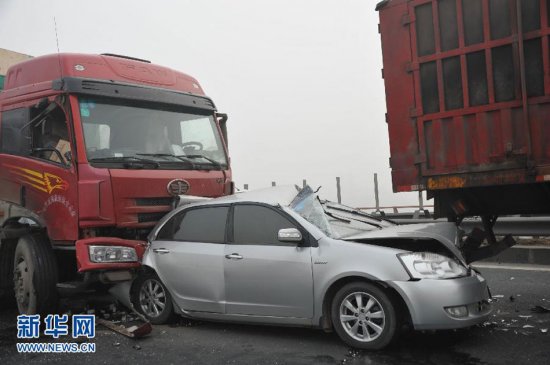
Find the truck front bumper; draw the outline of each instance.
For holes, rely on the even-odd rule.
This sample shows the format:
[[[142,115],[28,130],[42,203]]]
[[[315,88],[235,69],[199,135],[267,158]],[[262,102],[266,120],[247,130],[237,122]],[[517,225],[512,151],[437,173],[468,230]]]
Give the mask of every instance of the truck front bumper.
[[[484,322],[489,316],[492,310],[489,301],[489,293],[485,279],[473,271],[470,276],[461,278],[441,280],[397,281],[387,282],[401,295],[409,309],[413,326],[417,330],[435,330],[464,328]]]

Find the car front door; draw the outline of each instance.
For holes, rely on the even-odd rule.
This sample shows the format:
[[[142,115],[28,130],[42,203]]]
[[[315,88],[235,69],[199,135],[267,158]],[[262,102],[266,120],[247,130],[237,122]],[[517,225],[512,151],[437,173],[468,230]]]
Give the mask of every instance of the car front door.
[[[283,212],[273,207],[247,204],[237,204],[233,206],[232,218],[231,243],[225,246],[225,258],[226,314],[231,314],[272,317],[313,318],[313,287],[311,253],[311,248],[304,244],[283,242],[278,241],[278,230],[286,228],[299,228]]]
[[[177,214],[168,221],[159,232],[157,239],[152,242],[150,249],[158,275],[169,290],[178,306],[185,311],[194,311],[218,313],[224,313],[225,308],[224,301],[224,254],[226,223],[229,210],[228,206],[194,208],[185,210]]]

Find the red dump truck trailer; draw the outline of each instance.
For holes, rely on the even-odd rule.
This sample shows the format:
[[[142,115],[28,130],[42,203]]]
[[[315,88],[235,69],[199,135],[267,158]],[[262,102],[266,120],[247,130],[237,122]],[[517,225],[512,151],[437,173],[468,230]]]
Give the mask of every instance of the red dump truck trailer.
[[[435,215],[455,220],[466,216],[479,215],[490,221],[501,215],[516,214],[550,214],[550,0],[385,0],[378,4],[383,57],[383,75],[385,83],[393,185],[394,192],[426,190],[429,197],[435,198]]]
[[[108,287],[112,283],[130,279],[139,267],[147,234],[160,218],[173,208],[180,194],[215,197],[231,194],[233,190],[227,147],[226,116],[218,113],[212,100],[205,95],[197,80],[183,73],[139,59],[114,55],[55,54],[31,59],[14,65],[8,69],[0,96],[0,303],[15,295],[20,313],[54,313],[60,295]]]

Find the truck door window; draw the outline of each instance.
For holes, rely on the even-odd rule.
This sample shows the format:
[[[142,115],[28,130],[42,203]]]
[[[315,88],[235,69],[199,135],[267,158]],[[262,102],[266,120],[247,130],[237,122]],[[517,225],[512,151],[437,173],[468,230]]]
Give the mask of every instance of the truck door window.
[[[40,120],[35,123],[31,126],[32,148],[36,151],[35,156],[53,162],[66,164],[68,162],[66,157],[67,153],[71,151],[69,139],[69,134],[65,114],[60,107],[56,107],[53,111]],[[59,151],[59,155],[56,151],[55,150]]]
[[[30,121],[30,109],[26,108],[20,108],[18,109],[10,110],[2,113],[1,132],[1,149],[2,153],[18,155],[29,155],[31,150],[31,142],[29,129],[24,127]]]

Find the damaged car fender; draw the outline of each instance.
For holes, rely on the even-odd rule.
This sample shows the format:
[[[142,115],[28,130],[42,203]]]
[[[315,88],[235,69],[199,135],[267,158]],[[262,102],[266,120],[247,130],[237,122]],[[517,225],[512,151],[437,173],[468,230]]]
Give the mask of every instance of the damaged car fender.
[[[397,254],[405,252],[397,249],[368,245],[360,243],[341,241],[325,237],[319,241],[318,247],[312,249],[312,257],[314,284],[314,303],[322,303],[325,299],[330,300],[327,296],[332,294],[334,288],[345,282],[349,282],[350,277],[362,281],[384,283],[388,281],[408,281],[410,277],[397,258]],[[318,323],[323,315],[323,308],[317,307],[315,310],[314,323]],[[345,272],[340,269],[346,267]]]

